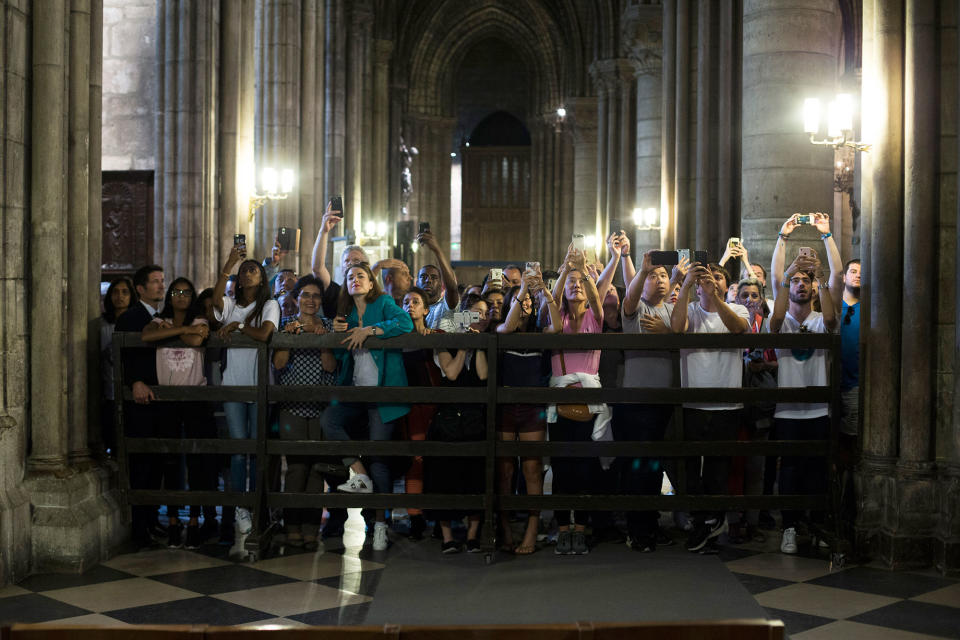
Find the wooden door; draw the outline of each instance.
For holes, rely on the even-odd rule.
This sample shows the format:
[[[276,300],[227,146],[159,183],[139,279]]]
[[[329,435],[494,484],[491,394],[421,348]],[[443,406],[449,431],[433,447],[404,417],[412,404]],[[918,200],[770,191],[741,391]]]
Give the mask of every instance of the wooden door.
[[[131,275],[141,266],[153,262],[153,195],[154,171],[103,171],[102,176],[102,278],[107,280],[117,275]]]
[[[463,160],[461,234],[461,256],[464,261],[480,260],[522,262],[530,258],[530,146],[525,146],[481,147],[461,148],[461,156]]]

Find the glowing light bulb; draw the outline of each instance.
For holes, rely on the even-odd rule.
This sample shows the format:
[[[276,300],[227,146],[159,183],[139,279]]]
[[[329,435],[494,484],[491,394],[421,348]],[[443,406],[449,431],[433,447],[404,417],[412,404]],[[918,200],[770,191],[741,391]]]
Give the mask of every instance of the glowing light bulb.
[[[367,221],[364,226],[365,236],[371,237],[375,235],[377,230],[376,222],[372,221]]]
[[[284,169],[281,173],[280,181],[281,189],[281,193],[287,194],[292,192],[294,184],[294,171],[291,169]]]
[[[804,102],[803,110],[804,128],[805,132],[812,135],[818,133],[820,126],[820,114],[821,110],[819,98],[807,98]]]
[[[277,192],[278,182],[278,174],[275,168],[267,167],[262,170],[262,187],[265,193],[273,194]]]

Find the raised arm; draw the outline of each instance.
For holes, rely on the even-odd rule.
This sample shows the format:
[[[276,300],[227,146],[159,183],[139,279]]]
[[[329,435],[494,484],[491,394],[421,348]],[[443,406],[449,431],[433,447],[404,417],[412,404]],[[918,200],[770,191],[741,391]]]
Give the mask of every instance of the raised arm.
[[[771,263],[771,270],[769,275],[769,279],[775,295],[775,299],[781,285],[781,281],[784,271],[785,256],[787,241],[791,233],[799,226],[796,221],[797,214],[793,214],[782,226],[777,239],[772,256]]]
[[[443,284],[445,288],[445,297],[447,305],[450,309],[455,309],[459,303],[458,281],[451,265],[447,257],[435,237],[431,232],[423,232],[418,235],[416,240],[422,245],[426,245],[435,254],[437,265],[440,271]]]
[[[640,272],[627,284],[627,287],[621,308],[623,315],[630,316],[636,313],[642,294],[645,281],[648,276],[653,269],[651,258],[651,252],[649,251],[643,255]]]
[[[688,326],[688,302],[691,290],[698,277],[702,277],[710,274],[706,268],[698,263],[687,271],[676,303],[671,316],[671,330],[675,333],[686,333]]]
[[[233,270],[242,259],[246,249],[242,251],[238,245],[234,245],[231,250],[227,260],[222,268],[215,286],[212,302],[215,309],[222,312],[223,308],[223,300],[226,288],[226,284]]]
[[[708,271],[705,275],[701,276],[701,294],[712,296],[720,318],[729,332],[735,334],[743,333],[749,331],[749,324],[748,320],[739,315],[724,299],[726,292],[719,287],[712,273]]]
[[[830,274],[828,282],[828,288],[832,302],[831,307],[835,316],[842,312],[843,275],[844,271],[842,258],[830,228],[830,219],[828,214],[817,212],[814,216],[814,223],[820,234],[825,246]],[[825,323],[827,315],[824,308]]]
[[[329,202],[327,208],[322,218],[320,228],[313,249],[311,263],[311,269],[315,277],[319,278],[325,290],[330,285],[331,279],[331,275],[325,265],[328,242],[330,233],[342,219],[342,211],[333,211]]]
[[[612,235],[608,242],[608,248],[611,256],[606,266],[600,274],[597,283],[597,288],[602,302],[615,276],[621,258],[622,246],[619,239],[619,235]]]
[[[630,242],[627,234],[620,234],[621,260],[621,267],[624,284],[627,287],[632,281],[637,273],[632,259]]]

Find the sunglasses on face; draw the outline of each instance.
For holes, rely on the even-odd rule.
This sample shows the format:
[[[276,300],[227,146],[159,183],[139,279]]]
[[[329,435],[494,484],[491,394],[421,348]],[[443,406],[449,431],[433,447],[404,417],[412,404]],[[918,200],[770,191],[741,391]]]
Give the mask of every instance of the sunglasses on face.
[[[171,296],[179,296],[184,297],[192,295],[192,290],[186,289],[175,289],[171,291]]]

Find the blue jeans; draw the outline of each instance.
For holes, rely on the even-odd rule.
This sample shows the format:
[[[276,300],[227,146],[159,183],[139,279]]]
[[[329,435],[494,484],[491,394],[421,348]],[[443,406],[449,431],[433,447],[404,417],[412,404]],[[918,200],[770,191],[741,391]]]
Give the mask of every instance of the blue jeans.
[[[391,440],[395,427],[395,422],[383,422],[375,404],[351,404],[341,403],[328,406],[324,412],[322,428],[324,439],[341,441],[366,439],[380,441]],[[389,468],[383,458],[378,456],[369,456],[367,468],[377,493],[392,493],[393,487]],[[343,461],[346,466],[351,465],[359,459],[355,457],[344,457]]]
[[[255,439],[257,435],[257,417],[258,409],[256,403],[240,402],[224,402],[223,406],[229,433],[230,439]],[[231,491],[246,491],[246,454],[231,454]],[[250,492],[255,489],[256,468],[255,457],[250,458]]]

